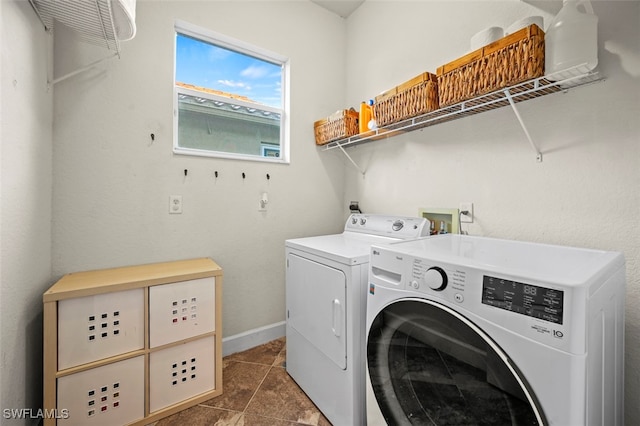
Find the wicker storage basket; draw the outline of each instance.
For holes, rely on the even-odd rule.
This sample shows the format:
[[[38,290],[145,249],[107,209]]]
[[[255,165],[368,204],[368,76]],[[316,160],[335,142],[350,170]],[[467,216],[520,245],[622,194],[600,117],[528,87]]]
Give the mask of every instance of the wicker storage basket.
[[[402,84],[380,95],[376,96],[373,111],[377,126],[380,127],[432,111],[438,109],[438,84],[436,75],[425,72]]]
[[[537,25],[533,24],[445,65],[437,69],[440,107],[444,107],[512,85],[544,75],[544,53],[545,49],[544,40],[544,33]]]
[[[318,120],[314,124],[315,141],[317,145],[323,145],[335,140],[352,136],[358,134],[359,131],[358,122],[359,113],[352,109],[338,111],[325,119]]]

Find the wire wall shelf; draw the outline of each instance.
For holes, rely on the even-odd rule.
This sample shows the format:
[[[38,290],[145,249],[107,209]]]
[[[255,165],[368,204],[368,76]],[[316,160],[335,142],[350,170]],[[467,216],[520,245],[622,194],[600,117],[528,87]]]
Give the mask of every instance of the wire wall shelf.
[[[111,1],[107,0],[72,0],[68,1],[52,0],[30,0],[43,24],[48,30],[54,28],[54,21],[58,21],[76,32],[83,42],[100,46],[117,53],[120,52],[119,40],[117,36]]]
[[[537,161],[542,161],[542,156],[530,136],[515,106],[516,103],[560,92],[564,92],[576,87],[603,80],[599,73],[590,70],[583,65],[562,72],[534,79],[459,103],[438,109],[434,111],[395,123],[364,133],[347,138],[335,140],[321,147],[325,150],[340,148],[356,167],[358,167],[346,153],[345,148],[377,140],[389,138],[400,134],[416,130],[511,105],[532,147],[536,153]]]
[[[135,34],[135,8],[136,0],[28,0],[47,32],[51,34],[58,23],[72,30],[81,42],[105,48],[110,51],[109,55],[61,77],[47,80],[50,88],[52,85],[90,69],[107,60],[120,56],[120,41],[132,39]]]

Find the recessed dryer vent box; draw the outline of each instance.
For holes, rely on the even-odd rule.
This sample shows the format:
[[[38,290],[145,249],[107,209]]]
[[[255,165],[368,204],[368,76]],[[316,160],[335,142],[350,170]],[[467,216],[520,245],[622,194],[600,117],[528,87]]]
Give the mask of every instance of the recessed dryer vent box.
[[[455,234],[459,233],[459,209],[435,208],[421,208],[419,211],[419,216],[427,219],[432,223],[431,234],[436,234],[445,233],[449,234],[453,233]]]
[[[57,403],[58,411],[67,410],[68,418],[59,418],[57,422],[58,426],[77,425],[89,426],[96,425],[123,425],[144,418],[144,356],[136,357],[84,371],[61,377],[57,379],[58,398]]]
[[[180,401],[185,400],[211,390],[215,388],[215,363],[213,362],[215,350],[215,341],[213,336],[178,345],[150,353],[149,371],[150,383],[150,412],[152,413]]]
[[[149,320],[150,346],[152,348],[205,333],[215,331],[215,277],[205,278],[150,287],[149,292],[150,306]]]
[[[144,348],[144,289],[133,289],[129,290],[64,300],[59,301],[58,312],[58,366],[60,370],[107,358],[111,356]]]

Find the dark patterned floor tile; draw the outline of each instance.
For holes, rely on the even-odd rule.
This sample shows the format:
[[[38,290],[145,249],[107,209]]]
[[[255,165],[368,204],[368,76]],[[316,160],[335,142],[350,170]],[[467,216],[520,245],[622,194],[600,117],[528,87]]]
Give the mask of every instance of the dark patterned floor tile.
[[[318,425],[323,415],[287,373],[284,368],[277,367],[272,367],[244,413],[252,414],[256,414],[268,417],[277,418],[297,423],[308,425]]]
[[[244,411],[254,394],[269,371],[270,366],[241,362],[236,362],[224,359],[223,368],[223,394],[205,402],[202,405],[237,411]]]
[[[158,421],[154,426],[182,426],[186,425],[193,426],[236,426],[243,416],[241,412],[225,410],[215,408],[199,406],[195,406]]]
[[[262,416],[253,414],[243,414],[243,417],[241,418],[236,426],[299,426],[299,424],[297,423],[275,418]]]

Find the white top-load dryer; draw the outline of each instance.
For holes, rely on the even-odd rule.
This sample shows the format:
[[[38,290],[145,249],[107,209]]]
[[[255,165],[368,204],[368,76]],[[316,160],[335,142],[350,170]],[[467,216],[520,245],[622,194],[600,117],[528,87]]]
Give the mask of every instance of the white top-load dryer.
[[[352,214],[346,221],[344,233],[287,240],[285,244],[286,258],[286,331],[287,371],[333,425],[365,425],[365,316],[370,250],[372,244],[382,244],[429,235],[429,223],[428,219],[378,215]]]
[[[623,426],[624,311],[625,279],[624,257],[618,252],[606,251],[449,234],[372,247],[367,311],[368,425],[441,424],[555,425],[560,426],[594,425]]]

